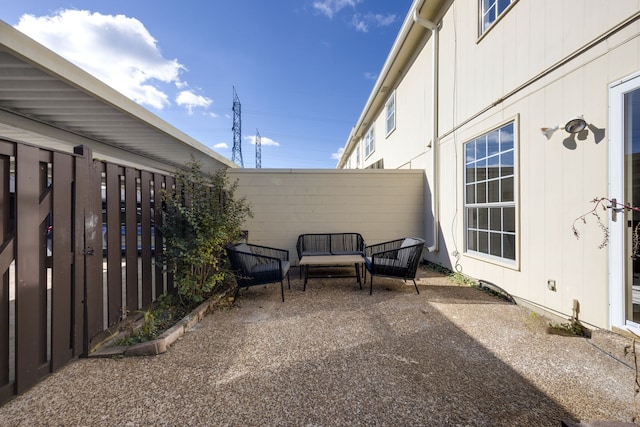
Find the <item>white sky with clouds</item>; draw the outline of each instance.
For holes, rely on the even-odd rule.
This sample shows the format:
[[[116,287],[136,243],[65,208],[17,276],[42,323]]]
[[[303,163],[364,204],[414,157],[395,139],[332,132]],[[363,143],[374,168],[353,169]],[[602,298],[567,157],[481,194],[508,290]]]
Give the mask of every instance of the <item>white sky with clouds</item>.
[[[230,159],[232,144],[232,97],[234,86],[242,104],[243,161],[245,167],[255,167],[255,134],[260,131],[263,168],[334,168],[339,154],[361,112],[412,1],[408,0],[291,0],[198,3],[197,7],[161,0],[113,1],[85,0],[22,0],[2,5],[0,18],[95,76],[181,130]]]

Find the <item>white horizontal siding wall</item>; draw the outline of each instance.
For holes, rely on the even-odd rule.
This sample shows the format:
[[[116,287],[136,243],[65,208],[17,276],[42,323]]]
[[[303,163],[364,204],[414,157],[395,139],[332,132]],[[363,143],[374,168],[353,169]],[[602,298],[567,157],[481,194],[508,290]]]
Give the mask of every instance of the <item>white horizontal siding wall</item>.
[[[250,243],[289,249],[292,262],[297,265],[297,257],[295,247],[298,235],[308,233],[359,232],[369,244],[410,236],[424,237],[424,198],[425,180],[423,171],[393,170],[315,170],[293,169],[232,169],[227,172],[232,180],[238,180],[237,197],[245,197],[250,202],[254,216],[246,222]]]

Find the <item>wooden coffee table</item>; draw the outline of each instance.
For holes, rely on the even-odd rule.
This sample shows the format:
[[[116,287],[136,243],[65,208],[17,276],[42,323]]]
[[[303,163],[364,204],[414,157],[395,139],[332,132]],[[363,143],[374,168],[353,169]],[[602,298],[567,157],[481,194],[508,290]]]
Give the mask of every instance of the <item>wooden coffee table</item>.
[[[302,268],[304,272],[304,283],[303,290],[306,290],[306,286],[309,274],[309,267],[313,266],[334,267],[353,265],[355,266],[355,276],[324,276],[327,277],[356,277],[361,290],[362,286],[360,276],[360,265],[364,264],[364,257],[361,255],[321,255],[319,256],[303,256],[299,262],[300,268]]]

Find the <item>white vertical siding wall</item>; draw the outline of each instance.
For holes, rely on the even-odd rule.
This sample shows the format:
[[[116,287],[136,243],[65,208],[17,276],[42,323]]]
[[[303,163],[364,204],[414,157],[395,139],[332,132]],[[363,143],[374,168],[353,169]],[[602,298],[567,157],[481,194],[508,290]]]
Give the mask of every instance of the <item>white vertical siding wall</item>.
[[[640,10],[640,0],[519,0],[481,39],[477,36],[478,0],[454,0],[441,12],[438,123],[440,140],[436,151],[431,145],[431,69],[432,39],[427,31],[412,59],[388,91],[396,90],[396,130],[385,138],[383,106],[376,116],[376,153],[364,162],[364,167],[383,157],[385,168],[423,168],[425,172],[425,227],[428,245],[433,242],[432,229],[431,194],[437,189],[439,196],[439,251],[427,254],[426,258],[474,277],[495,283],[513,295],[541,310],[568,318],[572,313],[573,299],[580,301],[580,320],[597,327],[608,328],[608,249],[598,249],[603,235],[593,220],[581,228],[581,238],[577,241],[571,229],[574,219],[592,208],[591,200],[608,194],[608,85],[640,70],[640,23],[636,21],[611,35],[602,43],[589,44]],[[507,265],[465,253],[464,184],[464,143],[510,120],[515,120],[517,132],[516,145],[518,157],[518,265]],[[561,129],[546,141],[539,128],[555,126],[580,113],[592,127],[586,134],[573,139]],[[557,291],[547,289],[548,279],[556,280]],[[438,153],[438,173],[433,170],[434,152]]]
[[[376,141],[376,148],[374,153],[364,161],[365,168],[380,159],[384,159],[384,169],[425,169],[425,152],[429,150],[432,133],[431,124],[432,110],[431,87],[431,61],[432,57],[430,39],[428,46],[418,51],[413,59],[412,65],[397,80],[394,85],[385,94],[385,104],[395,89],[395,106],[396,128],[390,133],[386,135],[386,111],[384,107],[377,113],[375,121]]]
[[[446,11],[440,36],[440,134],[443,135],[495,102],[495,106],[443,138],[440,146],[441,250],[427,258],[449,266],[456,264],[464,274],[495,283],[514,295],[544,310],[566,317],[570,317],[574,298],[580,302],[580,319],[592,325],[608,328],[608,300],[607,249],[598,249],[603,235],[593,220],[581,228],[581,240],[574,239],[571,229],[574,219],[592,208],[591,199],[608,195],[608,173],[607,166],[608,84],[640,70],[640,24],[636,22],[505,99],[501,98],[639,10],[640,2],[566,0],[562,1],[520,0],[481,40],[477,38],[477,0],[458,0]],[[463,143],[513,118],[519,130],[516,145],[518,151],[519,263],[515,268],[464,253],[464,206]],[[583,137],[572,139],[562,129],[546,141],[539,128],[554,126],[577,114],[583,114],[587,122],[595,126]],[[547,290],[547,279],[556,280],[557,292]],[[462,255],[458,258],[451,254],[457,250]]]

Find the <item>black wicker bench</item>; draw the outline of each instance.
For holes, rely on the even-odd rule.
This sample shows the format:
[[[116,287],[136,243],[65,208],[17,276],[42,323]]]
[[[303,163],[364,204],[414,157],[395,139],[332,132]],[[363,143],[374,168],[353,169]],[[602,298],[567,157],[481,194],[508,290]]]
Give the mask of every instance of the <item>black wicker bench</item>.
[[[298,237],[296,248],[299,261],[304,256],[318,256],[341,255],[360,255],[364,256],[365,246],[365,242],[362,236],[358,233],[327,233],[321,234],[318,233],[314,234],[303,234]]]
[[[366,244],[362,236],[358,233],[316,233],[312,234],[303,234],[298,237],[296,246],[298,257],[300,263],[300,276],[302,279],[302,270],[305,270],[305,290],[308,276],[309,266],[314,265],[335,266],[344,265],[343,256],[357,256],[362,257],[362,262],[354,262],[356,270],[356,276],[360,284],[359,264],[364,263],[364,257]],[[318,257],[318,260],[323,260],[319,265],[313,258],[314,257]],[[332,262],[331,257],[335,257],[336,263]],[[333,277],[345,277],[343,276],[330,276]]]

